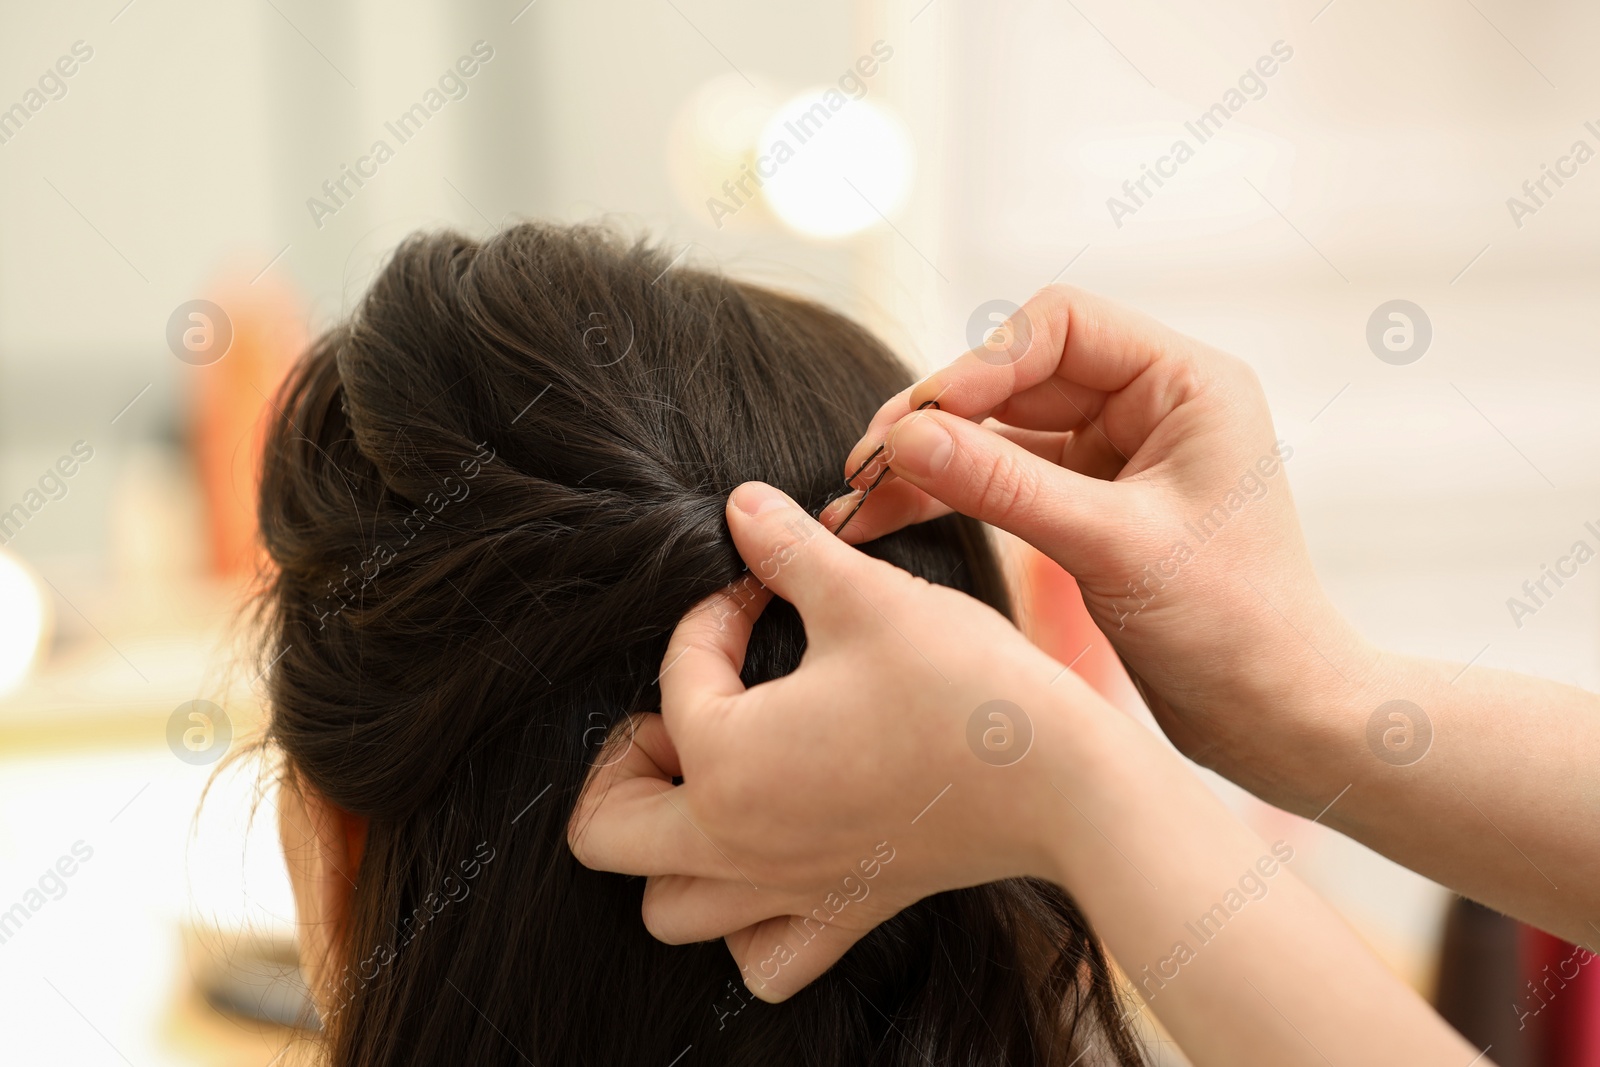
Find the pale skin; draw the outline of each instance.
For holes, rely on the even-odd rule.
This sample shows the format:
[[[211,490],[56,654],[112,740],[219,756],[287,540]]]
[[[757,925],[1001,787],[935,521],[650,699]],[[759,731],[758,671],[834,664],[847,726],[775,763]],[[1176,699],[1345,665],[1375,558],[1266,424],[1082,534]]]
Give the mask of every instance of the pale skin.
[[[350,908],[364,844],[366,821],[346,813],[291,773],[285,776],[276,795],[279,834],[295,900],[301,969],[320,1015],[326,1019],[334,1008],[335,965],[347,936]]]
[[[1397,655],[1373,647],[1335,610],[1312,570],[1284,472],[1262,479],[1266,495],[1245,504],[1167,580],[1145,581],[1145,598],[1128,591],[1180,539],[1196,545],[1195,525],[1275,449],[1275,433],[1259,384],[1247,365],[1136,313],[1077,289],[1047,288],[1022,308],[1032,340],[1015,363],[986,362],[982,351],[969,352],[884,406],[849,459],[856,463],[887,437],[894,478],[873,495],[844,534],[859,539],[955,508],[1025,538],[1079,578],[1088,610],[1130,667],[1164,731],[1182,751],[1280,807],[1320,820],[1461,893],[1581,945],[1600,945],[1600,751],[1600,698],[1577,688],[1512,673]],[[1396,698],[1417,704],[1432,724],[1432,744],[1409,766],[1379,759],[1368,743],[1368,723],[1380,706]],[[907,413],[937,395],[942,412]]]
[[[580,861],[599,869],[647,876],[643,920],[654,935],[672,944],[724,937],[752,992],[768,1001],[784,1000],[823,972],[877,923],[931,893],[1011,877],[1048,878],[1071,892],[1125,971],[1156,967],[1173,977],[1142,987],[1154,1011],[1197,1065],[1367,1063],[1464,1067],[1478,1055],[1371,954],[1347,925],[1280,863],[1216,938],[1203,944],[1188,928],[1273,853],[1237,821],[1166,745],[1025,639],[1002,615],[962,594],[927,583],[844,545],[774,488],[750,482],[734,493],[726,517],[740,553],[766,577],[766,590],[719,594],[689,614],[674,634],[664,661],[661,715],[640,715],[627,753],[596,772],[573,820],[570,839]],[[773,591],[795,605],[807,628],[808,648],[799,671],[747,690],[738,675],[752,623]],[[968,743],[972,712],[995,699],[1015,703],[1035,731],[1026,755],[1006,767],[984,761]],[[858,900],[838,905],[846,877],[854,877]],[[1193,958],[1170,963],[1178,941],[1188,942]],[[863,867],[885,844],[893,861]],[[821,906],[837,914],[806,926]]]
[[[1090,294],[1052,286],[1019,311],[1026,345],[970,352],[885,404],[844,466],[851,473],[881,443],[891,474],[844,531],[853,543],[957,509],[1026,539],[1078,577],[1087,608],[1129,666],[1162,728],[1181,751],[1280,806],[1324,822],[1454,889],[1581,944],[1599,944],[1600,793],[1584,772],[1600,755],[1596,696],[1543,680],[1392,655],[1368,644],[1332,605],[1310,566],[1267,407],[1255,375],[1240,361]],[[597,776],[570,835],[579,858],[598,868],[650,875],[644,919],[666,941],[725,937],[756,995],[781,1000],[817,976],[875,923],[928,893],[1021,873],[1054,879],[1075,895],[1122,966],[1136,977],[1265,852],[1156,739],[1122,717],[1057,665],[984,607],[847,550],[831,536],[797,537],[810,520],[789,506],[751,515],[769,489],[751,484],[735,492],[727,521],[751,568],[804,539],[765,584],[800,610],[811,646],[796,673],[744,692],[736,673],[756,597],[708,605],[686,618],[669,649],[660,718],[647,717],[631,756]],[[1160,990],[1150,1004],[1195,1063],[1357,1062],[1466,1064],[1476,1056],[1284,870],[1264,896]],[[872,890],[772,974],[772,943],[798,938],[789,918],[806,914],[877,840],[905,841]],[[1002,769],[973,758],[963,731],[974,707],[996,698],[1025,708],[1038,734],[1028,758]],[[1382,704],[1410,700],[1432,724],[1431,746],[1406,753],[1415,723],[1383,719],[1377,751],[1368,726]],[[820,516],[831,528],[856,501],[846,497]],[[951,789],[913,828],[908,820],[947,783]]]

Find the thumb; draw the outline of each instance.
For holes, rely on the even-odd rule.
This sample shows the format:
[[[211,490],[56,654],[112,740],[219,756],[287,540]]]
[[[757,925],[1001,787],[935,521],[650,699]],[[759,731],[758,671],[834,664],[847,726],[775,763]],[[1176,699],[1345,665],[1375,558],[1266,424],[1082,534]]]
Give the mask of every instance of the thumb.
[[[794,606],[808,620],[826,616],[845,601],[848,588],[876,584],[874,572],[886,567],[835,537],[783,492],[763,482],[746,482],[734,490],[726,510],[727,521],[737,549],[758,581]]]
[[[1070,570],[1085,549],[1126,526],[1127,488],[1065,468],[978,424],[945,412],[924,410],[910,414],[895,425],[886,439],[885,458],[893,473],[954,510],[1004,530],[1032,544]]]

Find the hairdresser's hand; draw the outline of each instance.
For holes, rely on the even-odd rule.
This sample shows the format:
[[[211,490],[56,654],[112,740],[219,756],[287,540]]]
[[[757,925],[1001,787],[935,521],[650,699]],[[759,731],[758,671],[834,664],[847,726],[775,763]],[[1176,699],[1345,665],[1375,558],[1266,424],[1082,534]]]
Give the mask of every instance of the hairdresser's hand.
[[[799,610],[809,640],[803,662],[791,675],[746,690],[739,674],[752,623],[768,594],[758,585],[713,597],[679,623],[663,662],[661,713],[635,716],[631,746],[594,772],[574,814],[568,837],[579,860],[597,869],[647,875],[643,917],[654,935],[671,943],[725,938],[751,991],[769,1002],[787,998],[827,969],[873,927],[926,895],[1012,876],[1042,877],[1066,888],[1196,1067],[1312,1067],[1329,1062],[1459,1067],[1476,1053],[1364,947],[1345,924],[1283,867],[1295,854],[1286,841],[1267,850],[1149,730],[1116,712],[1082,682],[1023,639],[1003,617],[956,591],[930,585],[844,545],[776,490],[752,482],[735,491],[727,522],[752,572]],[[1191,930],[1221,913],[1227,933],[1207,946]]]
[[[734,493],[726,516],[736,544],[756,577],[701,604],[679,624],[663,661],[661,715],[638,715],[627,755],[596,771],[575,815],[570,836],[577,857],[592,868],[652,876],[644,898],[644,919],[656,937],[675,943],[726,937],[750,988],[764,1000],[782,1000],[812,980],[875,925],[926,895],[1012,876],[1053,877],[1039,812],[1064,806],[1051,781],[1071,774],[1054,756],[1068,735],[1088,752],[1093,720],[1124,722],[1099,696],[1030,643],[999,613],[957,591],[929,584],[838,541],[782,492],[749,482]],[[770,596],[767,587],[795,605],[809,642],[799,671],[747,690],[739,676],[752,624]]]
[[[1089,611],[1128,664],[1163,728],[1182,751],[1280,803],[1297,771],[1283,757],[1330,694],[1355,681],[1375,657],[1331,606],[1312,571],[1283,468],[1293,451],[1277,439],[1258,379],[1243,362],[1105,300],[1067,287],[1050,287],[1033,297],[995,338],[886,403],[846,463],[850,473],[882,442],[892,474],[845,530],[845,539],[857,542],[954,509],[1002,528],[1039,547],[1078,579]],[[856,499],[851,495],[821,516],[831,526]],[[862,486],[879,470],[877,462],[855,481]],[[941,410],[915,411],[935,399]]]

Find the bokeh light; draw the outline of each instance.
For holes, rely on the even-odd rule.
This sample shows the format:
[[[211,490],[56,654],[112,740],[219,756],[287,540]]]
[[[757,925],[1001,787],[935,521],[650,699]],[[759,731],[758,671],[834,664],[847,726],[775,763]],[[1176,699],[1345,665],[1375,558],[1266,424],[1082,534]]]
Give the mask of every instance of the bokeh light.
[[[44,638],[46,622],[46,605],[38,585],[29,571],[14,557],[0,550],[0,694],[11,692],[25,680],[34,662]]]
[[[891,215],[905,201],[913,175],[913,150],[910,137],[901,121],[886,109],[866,99],[848,99],[834,112],[824,101],[827,94],[840,95],[831,87],[818,87],[791,98],[774,113],[759,136],[758,171],[766,160],[763,192],[774,214],[791,229],[810,237],[835,238],[858,232]]]

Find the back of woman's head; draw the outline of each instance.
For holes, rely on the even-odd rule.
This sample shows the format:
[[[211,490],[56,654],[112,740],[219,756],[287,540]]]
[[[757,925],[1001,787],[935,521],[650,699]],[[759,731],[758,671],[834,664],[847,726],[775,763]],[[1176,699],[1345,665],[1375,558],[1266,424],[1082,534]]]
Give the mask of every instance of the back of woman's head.
[[[880,402],[910,380],[886,348],[850,321],[809,302],[676,265],[662,252],[597,229],[520,225],[482,243],[449,233],[415,237],[400,247],[351,319],[314,344],[278,397],[261,486],[260,519],[272,567],[263,603],[270,657],[271,739],[284,757],[289,782],[368,822],[365,846],[335,958],[324,1025],[334,1064],[463,1063],[638,1065],[683,1065],[1059,1065],[1137,1062],[1100,950],[1074,906],[1053,887],[1020,880],[947,893],[920,902],[874,931],[817,982],[781,1006],[754,1001],[721,942],[672,947],[653,941],[639,918],[643,880],[585,870],[566,848],[566,825],[590,767],[614,724],[655,707],[666,636],[689,606],[744,573],[722,518],[727,493],[751,478],[778,485],[814,513],[840,490],[840,461]],[[1006,609],[1001,576],[979,526],[954,516],[881,538],[866,551]],[[744,673],[751,685],[796,669],[805,645],[795,612],[777,602],[758,621]]]

